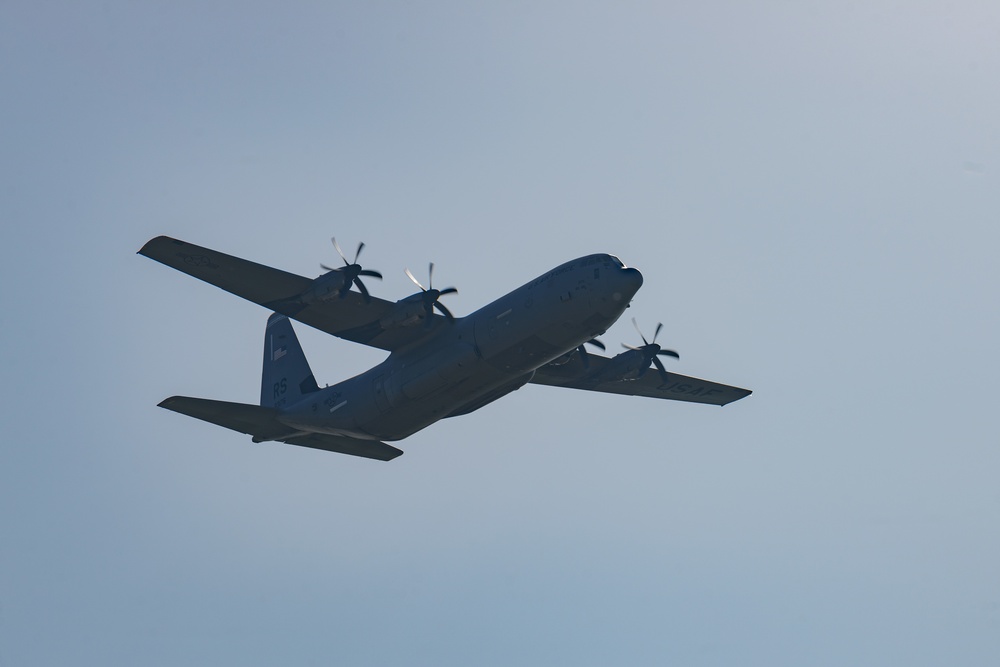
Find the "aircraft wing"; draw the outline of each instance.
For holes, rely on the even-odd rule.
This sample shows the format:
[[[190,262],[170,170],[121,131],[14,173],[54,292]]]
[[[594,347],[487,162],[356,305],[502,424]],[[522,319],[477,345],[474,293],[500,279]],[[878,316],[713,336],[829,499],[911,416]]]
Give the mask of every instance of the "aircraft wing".
[[[431,328],[421,326],[384,329],[379,322],[394,308],[395,303],[374,297],[368,302],[356,290],[347,292],[345,297],[307,303],[303,297],[313,284],[311,279],[165,236],[159,236],[146,243],[138,253],[274,311],[337,337],[389,351],[393,351],[427,335]],[[444,321],[443,317],[435,314],[435,326]]]
[[[293,432],[276,419],[277,410],[254,405],[180,396],[174,396],[162,401],[159,406],[173,411],[253,436],[255,442],[273,441],[385,461],[401,456],[404,452],[386,443],[330,434]]]
[[[640,378],[632,380],[618,380],[610,381],[598,379],[610,362],[609,358],[593,354],[588,355],[589,365],[585,367],[579,355],[575,353],[568,363],[557,365],[550,364],[537,369],[530,382],[537,384],[619,394],[690,402],[722,406],[745,397],[753,392],[749,390],[668,372],[668,380],[665,384],[655,368],[651,368]]]

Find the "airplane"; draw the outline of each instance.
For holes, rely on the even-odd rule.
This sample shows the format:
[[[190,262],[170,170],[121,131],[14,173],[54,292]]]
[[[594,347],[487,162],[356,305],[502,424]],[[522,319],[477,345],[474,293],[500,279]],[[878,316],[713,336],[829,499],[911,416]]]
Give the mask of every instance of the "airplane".
[[[597,338],[619,319],[644,281],[641,273],[610,254],[594,254],[567,261],[465,317],[456,317],[438,299],[458,290],[433,288],[433,263],[429,268],[426,288],[407,268],[405,273],[421,290],[394,303],[371,295],[361,278],[383,278],[379,272],[363,268],[358,262],[363,242],[350,262],[334,238],[333,243],[344,263],[312,279],[165,236],[148,241],[137,253],[272,310],[266,324],[259,405],[177,396],[164,399],[158,406],[249,435],[254,443],[274,441],[388,462],[404,452],[384,441],[399,441],[444,418],[469,414],[528,384],[534,384],[723,406],[749,395],[752,391],[668,372],[658,357],[679,355],[656,344],[661,324],[650,342],[639,332],[643,345],[630,347],[612,358],[586,351],[585,344],[605,348]],[[328,387],[319,388],[294,331],[290,318],[346,340],[386,350],[389,357],[368,371]]]

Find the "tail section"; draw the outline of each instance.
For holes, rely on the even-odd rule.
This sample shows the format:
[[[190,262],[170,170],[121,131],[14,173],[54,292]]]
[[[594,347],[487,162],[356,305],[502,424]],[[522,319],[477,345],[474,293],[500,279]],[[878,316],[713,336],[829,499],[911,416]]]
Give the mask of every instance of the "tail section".
[[[320,391],[287,316],[274,313],[268,320],[264,342],[261,399],[259,406],[183,396],[173,396],[161,402],[160,407],[253,436],[253,442],[277,441],[289,444],[385,461],[390,460],[402,454],[401,450],[379,441],[305,430],[287,424],[282,421],[282,408],[289,407],[301,400],[306,394]]]
[[[274,312],[268,319],[264,342],[261,393],[260,406],[280,409],[292,405],[302,399],[305,395],[319,390],[318,386],[289,320],[286,316]]]

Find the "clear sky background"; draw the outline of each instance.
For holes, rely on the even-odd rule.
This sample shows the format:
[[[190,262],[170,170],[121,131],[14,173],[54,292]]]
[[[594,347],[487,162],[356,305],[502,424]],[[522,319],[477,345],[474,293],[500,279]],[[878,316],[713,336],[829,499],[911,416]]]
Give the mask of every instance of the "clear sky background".
[[[272,664],[417,665],[979,665],[1000,663],[1000,452],[996,411],[1000,326],[1000,4],[990,1],[925,2],[107,3],[15,2],[0,3],[0,261],[3,359],[0,483],[0,665]],[[446,304],[461,316],[568,259],[591,252],[613,252],[646,276],[628,315],[682,353],[673,370],[754,389],[753,396],[723,409],[530,386],[474,414],[439,423],[400,443],[406,455],[387,464],[275,444],[252,445],[246,437],[155,407],[173,393],[247,402],[257,400],[265,310],[134,254],[146,240],[162,233],[309,276],[337,259],[328,237],[349,248],[365,240],[364,264],[386,274],[372,291],[393,300],[415,291],[402,272],[436,262],[436,284],[461,289]],[[299,326],[300,339],[321,385],[361,372],[385,355]],[[638,340],[626,316],[603,337],[611,349]]]

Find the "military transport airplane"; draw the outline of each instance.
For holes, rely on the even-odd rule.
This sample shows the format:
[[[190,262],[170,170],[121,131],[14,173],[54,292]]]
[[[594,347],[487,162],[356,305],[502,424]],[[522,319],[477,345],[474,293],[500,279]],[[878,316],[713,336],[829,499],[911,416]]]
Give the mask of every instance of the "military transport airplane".
[[[608,254],[592,254],[565,263],[465,317],[455,317],[438,299],[457,290],[432,288],[432,263],[426,288],[406,269],[421,291],[395,302],[372,297],[360,277],[382,278],[379,272],[363,268],[357,261],[364,243],[350,262],[333,242],[345,264],[311,279],[161,235],[145,244],[139,253],[274,311],[266,323],[260,405],[176,396],[161,401],[161,407],[250,435],[254,442],[275,441],[380,460],[391,460],[404,452],[384,442],[403,439],[443,418],[470,413],[529,383],[725,406],[752,393],[748,390],[667,372],[659,356],[679,356],[640,335],[643,343],[611,358],[586,352],[586,343],[605,348],[596,338],[620,318],[644,280],[640,272]],[[323,389],[317,385],[288,318],[344,339],[389,351],[386,361],[359,375]]]

